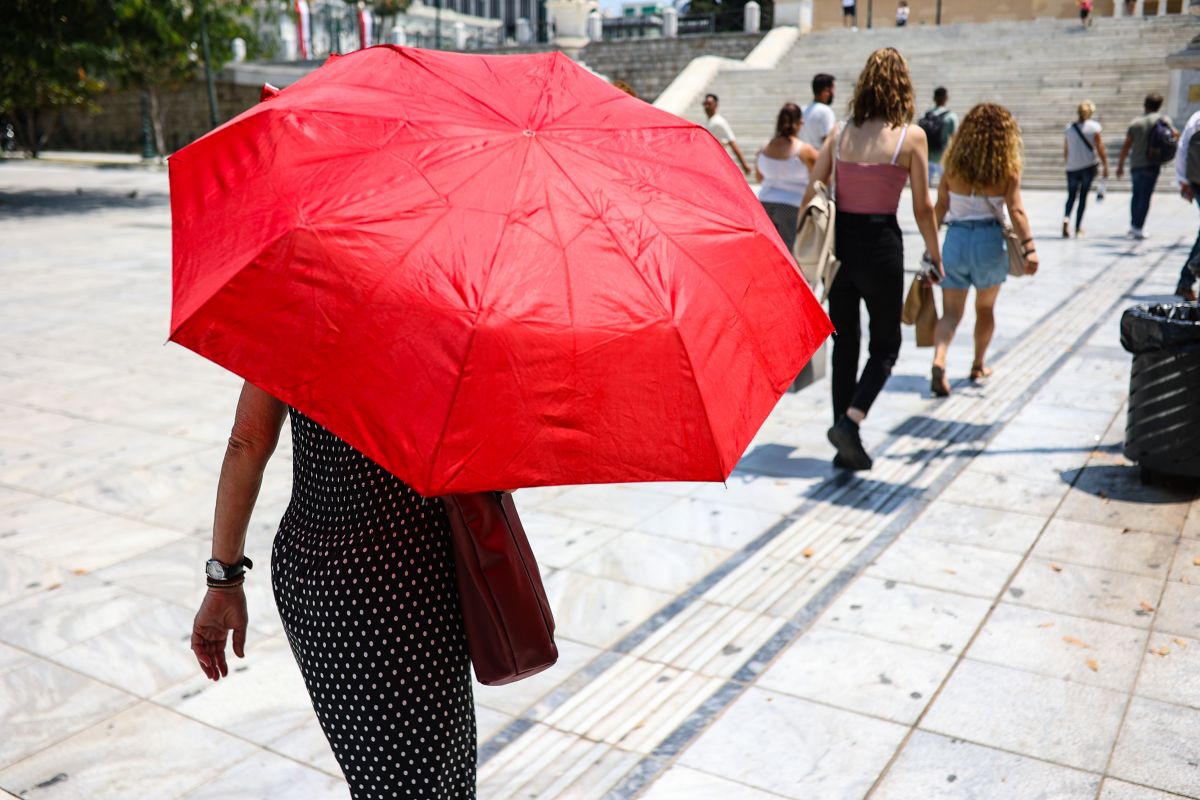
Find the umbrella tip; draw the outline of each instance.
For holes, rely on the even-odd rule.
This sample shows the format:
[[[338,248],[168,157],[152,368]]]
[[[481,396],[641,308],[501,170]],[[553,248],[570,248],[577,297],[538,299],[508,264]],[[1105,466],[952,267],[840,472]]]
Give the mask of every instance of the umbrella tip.
[[[274,97],[279,94],[281,90],[269,83],[264,83],[260,93],[259,101],[261,102]]]

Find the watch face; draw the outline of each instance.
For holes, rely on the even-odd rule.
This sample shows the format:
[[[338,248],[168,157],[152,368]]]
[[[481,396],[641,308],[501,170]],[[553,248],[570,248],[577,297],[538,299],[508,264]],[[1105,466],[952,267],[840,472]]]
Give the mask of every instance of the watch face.
[[[215,560],[209,560],[206,564],[206,573],[210,579],[211,578],[215,580],[225,580],[225,570],[223,565],[219,562]]]

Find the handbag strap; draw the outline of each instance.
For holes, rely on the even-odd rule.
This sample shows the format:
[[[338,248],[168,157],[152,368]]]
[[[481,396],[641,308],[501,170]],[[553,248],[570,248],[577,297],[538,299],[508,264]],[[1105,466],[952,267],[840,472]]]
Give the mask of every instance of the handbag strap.
[[[1071,124],[1072,128],[1083,142],[1090,152],[1094,153],[1095,150],[1092,144],[1088,141],[1081,128],[1079,123],[1077,122]]]
[[[1009,226],[1009,222],[1005,217],[1002,210],[985,195],[984,198],[985,203],[995,219],[1000,224],[1002,228]],[[972,190],[972,196],[976,193]]]

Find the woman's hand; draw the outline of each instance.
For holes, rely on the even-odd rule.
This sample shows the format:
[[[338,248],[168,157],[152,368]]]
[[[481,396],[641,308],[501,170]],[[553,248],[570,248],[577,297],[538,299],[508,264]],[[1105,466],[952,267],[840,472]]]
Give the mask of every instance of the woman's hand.
[[[195,618],[191,641],[191,646],[201,668],[208,678],[215,681],[229,674],[224,648],[229,631],[233,631],[232,642],[233,653],[239,658],[244,658],[244,649],[248,619],[245,595],[242,586],[228,589],[209,589]]]
[[[922,276],[926,285],[931,287],[941,282],[945,276],[939,253],[935,258],[927,251],[923,254],[922,263],[924,269]]]
[[[1024,256],[1025,268],[1025,274],[1030,276],[1034,275],[1038,271],[1039,263],[1038,255],[1035,251],[1031,251]]]

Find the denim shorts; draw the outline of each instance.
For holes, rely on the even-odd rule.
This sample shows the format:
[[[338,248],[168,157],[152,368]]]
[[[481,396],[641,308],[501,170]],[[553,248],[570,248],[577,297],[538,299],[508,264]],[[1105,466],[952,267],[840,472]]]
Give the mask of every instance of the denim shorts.
[[[942,249],[942,257],[945,277],[941,283],[942,288],[964,290],[973,286],[978,289],[984,289],[999,285],[1006,280],[1008,272],[1008,259],[1004,237],[999,223],[993,219],[981,220],[965,220],[951,222]]]

